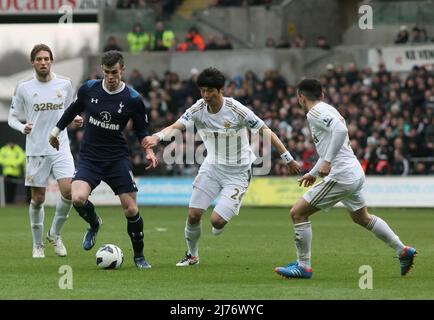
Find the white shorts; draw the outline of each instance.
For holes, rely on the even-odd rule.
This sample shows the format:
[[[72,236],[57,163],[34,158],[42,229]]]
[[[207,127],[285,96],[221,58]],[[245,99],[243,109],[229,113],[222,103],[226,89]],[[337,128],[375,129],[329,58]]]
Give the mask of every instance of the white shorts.
[[[229,221],[234,215],[238,215],[243,197],[248,188],[251,177],[251,170],[242,171],[240,172],[230,173],[220,170],[218,166],[214,165],[202,165],[193,183],[193,190],[189,206],[191,208],[198,208],[206,210],[216,198],[220,195],[220,197],[214,209],[224,220]]]
[[[26,174],[25,185],[35,187],[47,187],[50,174],[51,172],[56,180],[67,178],[72,178],[75,170],[73,158],[70,152],[60,152],[54,155],[40,156],[27,156],[26,167]]]
[[[365,177],[362,177],[354,183],[347,184],[328,179],[323,180],[308,191],[302,197],[314,207],[327,211],[335,205],[336,203],[341,202],[350,212],[354,212],[366,206],[365,200],[361,191],[365,181]]]

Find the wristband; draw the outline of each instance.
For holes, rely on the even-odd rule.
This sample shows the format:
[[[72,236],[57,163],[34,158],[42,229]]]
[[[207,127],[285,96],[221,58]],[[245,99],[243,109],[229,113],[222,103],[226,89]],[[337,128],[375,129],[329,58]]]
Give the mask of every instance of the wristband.
[[[161,131],[160,132],[154,133],[153,136],[155,136],[159,137],[160,141],[163,141],[165,137],[164,133]]]
[[[290,153],[291,152],[287,151],[279,156],[287,163],[291,162],[293,159],[293,158]]]
[[[56,137],[56,139],[59,135],[61,131],[58,127],[54,127],[51,132],[51,134],[50,132],[51,136]]]

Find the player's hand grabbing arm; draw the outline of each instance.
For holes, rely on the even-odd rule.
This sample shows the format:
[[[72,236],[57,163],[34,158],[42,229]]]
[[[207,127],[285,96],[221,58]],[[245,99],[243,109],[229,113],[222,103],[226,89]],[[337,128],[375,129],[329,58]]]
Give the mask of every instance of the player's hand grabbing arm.
[[[145,137],[142,141],[142,145],[144,149],[152,148],[158,145],[158,143],[165,139],[167,137],[171,137],[176,134],[176,131],[181,131],[185,129],[185,125],[181,122],[180,121],[176,121],[176,122],[160,131],[160,132],[156,133],[151,136],[149,136]]]
[[[287,164],[289,168],[290,173],[293,174],[299,174],[301,171],[300,165],[295,161],[290,153],[285,147],[282,142],[277,136],[268,126],[264,124],[259,130],[260,134],[262,134],[264,138],[266,138],[270,137],[271,139],[271,143],[277,150],[281,157]]]

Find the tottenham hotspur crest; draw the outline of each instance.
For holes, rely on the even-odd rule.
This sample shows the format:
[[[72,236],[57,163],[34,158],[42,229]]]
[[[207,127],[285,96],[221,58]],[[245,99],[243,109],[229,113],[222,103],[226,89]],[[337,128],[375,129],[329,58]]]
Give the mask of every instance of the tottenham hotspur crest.
[[[116,112],[121,113],[124,106],[122,102],[122,100],[119,105],[119,110]]]

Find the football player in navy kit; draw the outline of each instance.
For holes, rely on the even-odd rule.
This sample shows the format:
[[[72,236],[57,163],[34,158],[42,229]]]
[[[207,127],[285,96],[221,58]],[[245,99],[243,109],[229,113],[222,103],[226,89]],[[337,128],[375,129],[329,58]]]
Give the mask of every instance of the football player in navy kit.
[[[135,265],[139,268],[151,268],[150,264],[146,261],[143,252],[144,245],[143,236],[143,220],[139,213],[136,198],[137,188],[133,177],[131,164],[128,155],[128,147],[122,133],[128,121],[132,119],[135,134],[141,143],[150,133],[145,107],[138,92],[127,86],[122,80],[122,75],[125,69],[122,53],[115,51],[108,51],[102,55],[101,65],[104,76],[104,80],[89,80],[79,88],[76,99],[65,112],[51,132],[49,139],[50,144],[55,148],[59,148],[58,136],[76,116],[84,112],[86,116],[84,138],[81,147],[78,165],[72,184],[72,201],[74,207],[82,218],[90,225],[83,239],[83,248],[88,251],[95,245],[96,237],[102,222],[101,218],[96,214],[94,206],[88,199],[93,189],[97,187],[101,181],[106,182],[120,199],[127,221],[127,230],[132,242]],[[145,150],[149,164],[146,169],[155,168],[157,164],[157,159],[151,147]]]

